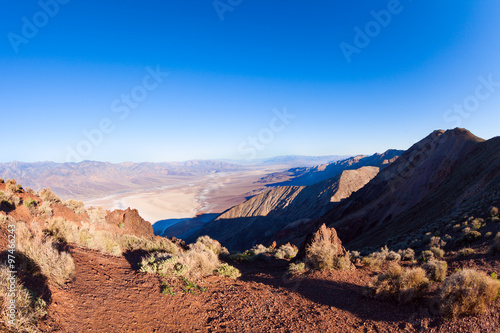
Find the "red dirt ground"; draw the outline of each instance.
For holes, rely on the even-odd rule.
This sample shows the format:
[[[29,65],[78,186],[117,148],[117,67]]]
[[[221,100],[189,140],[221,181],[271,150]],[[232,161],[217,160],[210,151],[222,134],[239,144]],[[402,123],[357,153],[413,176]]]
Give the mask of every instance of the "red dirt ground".
[[[315,273],[293,281],[283,278],[288,263],[284,260],[267,263],[241,264],[242,277],[238,280],[216,277],[211,277],[199,284],[208,290],[194,294],[185,294],[180,290],[173,296],[160,294],[161,281],[159,277],[138,272],[131,266],[140,256],[112,257],[87,249],[71,248],[76,266],[76,274],[65,290],[51,288],[52,295],[47,318],[42,324],[43,331],[66,332],[286,332],[499,332],[500,304],[498,300],[483,316],[447,321],[428,312],[431,296],[420,303],[400,306],[389,301],[373,300],[362,295],[363,285],[376,273],[366,269]],[[480,263],[499,268],[498,261]],[[475,266],[473,261],[466,266]]]

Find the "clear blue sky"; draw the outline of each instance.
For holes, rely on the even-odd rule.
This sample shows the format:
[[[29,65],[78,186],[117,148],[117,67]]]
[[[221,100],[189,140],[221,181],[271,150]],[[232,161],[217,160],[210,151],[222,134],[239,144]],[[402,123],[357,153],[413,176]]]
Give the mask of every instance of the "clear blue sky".
[[[315,155],[373,153],[392,148],[405,149],[435,129],[463,127],[486,139],[499,135],[500,125],[500,84],[484,84],[478,77],[500,83],[500,3],[496,0],[472,1],[402,0],[398,1],[252,0],[228,0],[212,1],[130,1],[60,0],[56,9],[54,0],[42,0],[43,7],[36,1],[3,1],[0,16],[0,106],[3,142],[0,162],[49,160],[64,162],[72,150],[83,159],[110,161],[166,161],[196,159],[265,157],[287,154]],[[296,118],[281,120],[275,117],[275,112],[285,109]],[[147,69],[170,73],[159,77],[159,85],[150,75]],[[459,112],[454,106],[465,102],[469,111]],[[134,94],[128,107],[120,98]],[[93,132],[93,143],[84,136],[83,131]],[[366,35],[356,38],[355,26]],[[377,24],[372,10],[381,15]]]

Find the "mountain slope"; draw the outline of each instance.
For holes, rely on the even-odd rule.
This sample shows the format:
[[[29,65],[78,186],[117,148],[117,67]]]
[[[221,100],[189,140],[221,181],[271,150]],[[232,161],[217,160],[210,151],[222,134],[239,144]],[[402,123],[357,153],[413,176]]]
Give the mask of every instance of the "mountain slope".
[[[322,215],[337,203],[346,198],[370,181],[380,170],[376,167],[364,167],[357,170],[347,170],[333,178],[310,186],[281,186],[255,196],[241,204],[234,207],[222,214],[214,221],[210,222],[193,236],[186,240],[191,241],[198,236],[205,234],[220,241],[225,246],[232,250],[241,250],[246,249],[258,243],[264,243],[270,240],[276,232],[285,227],[291,223],[314,219]]]
[[[378,153],[370,156],[360,155],[332,162],[311,167],[293,168],[283,172],[274,173],[265,177],[260,181],[268,183],[274,180],[276,184],[271,184],[274,186],[303,186],[312,185],[317,183],[334,177],[344,170],[351,170],[358,169],[364,166],[373,166],[383,168],[387,166],[398,158],[404,151],[399,150],[389,150],[381,154]],[[276,183],[281,179],[290,177],[292,175],[292,179],[282,182]]]
[[[499,184],[500,178],[500,139],[496,138],[486,141],[475,136],[465,129],[458,129],[443,131],[435,131],[409,149],[395,162],[383,170],[367,185],[337,207],[309,225],[307,229],[313,230],[323,223],[335,227],[347,247],[355,248],[385,244],[392,237],[397,237],[420,228],[424,225],[448,214],[461,203],[483,193],[490,188]],[[303,239],[305,230],[294,229],[282,235],[282,241],[293,239],[298,242]]]

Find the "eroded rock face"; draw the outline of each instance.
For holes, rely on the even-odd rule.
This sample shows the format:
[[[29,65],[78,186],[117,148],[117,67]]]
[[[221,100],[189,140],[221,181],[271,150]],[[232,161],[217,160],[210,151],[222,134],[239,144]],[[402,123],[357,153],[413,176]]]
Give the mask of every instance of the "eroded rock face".
[[[135,235],[139,237],[145,237],[149,238],[154,237],[153,229],[151,224],[143,219],[138,213],[137,209],[132,209],[128,208],[125,210],[116,210],[109,212],[105,219],[107,223],[119,226],[122,223],[121,228],[127,233]]]
[[[326,249],[329,248],[333,248],[336,255],[339,256],[343,256],[347,253],[345,249],[342,245],[342,243],[336,232],[335,228],[330,228],[323,224],[316,232],[308,234],[305,241],[301,247],[296,257],[298,259],[304,259],[309,250],[312,246],[316,246],[320,245]]]

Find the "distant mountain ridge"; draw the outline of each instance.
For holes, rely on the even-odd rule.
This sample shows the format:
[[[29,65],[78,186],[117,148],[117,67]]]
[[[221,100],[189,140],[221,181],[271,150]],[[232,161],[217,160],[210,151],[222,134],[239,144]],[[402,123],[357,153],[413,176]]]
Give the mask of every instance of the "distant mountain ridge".
[[[359,155],[310,167],[294,168],[281,172],[273,173],[261,179],[261,182],[266,183],[275,182],[267,186],[303,186],[312,185],[334,177],[344,170],[352,170],[360,168],[364,166],[374,166],[382,168],[388,165],[397,159],[404,151],[391,149],[383,153],[377,153],[371,156]],[[285,181],[277,182],[282,179],[287,179],[291,176],[291,179]]]
[[[195,160],[186,162],[142,163],[136,163],[126,162],[117,164],[106,162],[86,161],[74,163],[37,162],[33,163],[13,162],[0,164],[0,178],[13,178],[28,187],[38,190],[45,187],[49,187],[60,196],[66,197],[90,195],[95,192],[104,193],[143,187],[156,187],[168,182],[168,176],[184,176],[236,171],[241,170],[242,166],[225,162],[206,160]]]

